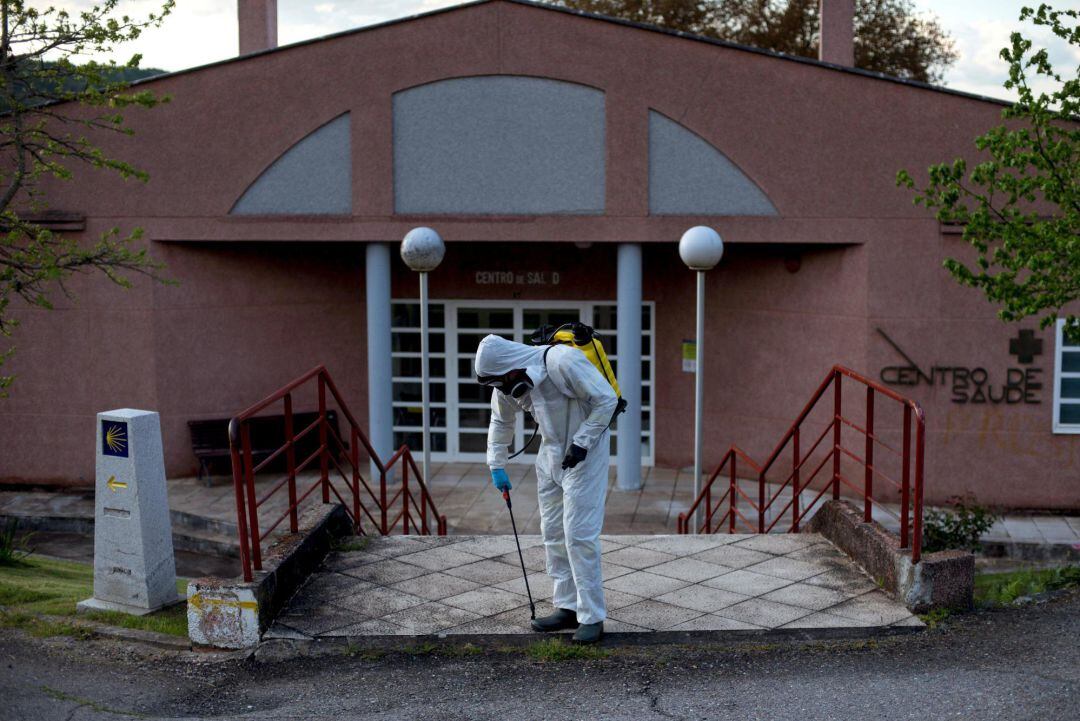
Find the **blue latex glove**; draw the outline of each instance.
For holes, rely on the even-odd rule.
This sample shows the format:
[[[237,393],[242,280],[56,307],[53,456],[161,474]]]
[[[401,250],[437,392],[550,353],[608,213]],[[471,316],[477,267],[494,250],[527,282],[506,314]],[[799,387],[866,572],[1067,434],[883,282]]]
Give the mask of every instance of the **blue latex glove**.
[[[491,469],[491,474],[493,485],[501,492],[509,491],[512,487],[507,474],[504,469]]]

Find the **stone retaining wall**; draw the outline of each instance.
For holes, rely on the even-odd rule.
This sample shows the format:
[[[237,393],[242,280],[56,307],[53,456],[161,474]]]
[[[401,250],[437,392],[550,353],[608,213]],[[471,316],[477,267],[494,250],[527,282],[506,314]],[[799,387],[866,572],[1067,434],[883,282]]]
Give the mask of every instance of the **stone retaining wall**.
[[[910,550],[901,549],[899,537],[876,522],[864,522],[862,513],[847,501],[830,500],[817,511],[806,530],[822,534],[848,555],[878,582],[881,586],[914,612],[923,613],[936,608],[969,609],[973,604],[975,555],[964,551],[946,551],[924,554],[918,564],[912,564]]]
[[[194,645],[222,648],[247,648],[257,645],[261,636],[276,615],[328,553],[334,539],[352,533],[344,506],[334,504],[311,506],[300,515],[298,533],[282,536],[263,553],[263,570],[256,572],[253,581],[207,577],[191,580],[187,586],[189,636]]]

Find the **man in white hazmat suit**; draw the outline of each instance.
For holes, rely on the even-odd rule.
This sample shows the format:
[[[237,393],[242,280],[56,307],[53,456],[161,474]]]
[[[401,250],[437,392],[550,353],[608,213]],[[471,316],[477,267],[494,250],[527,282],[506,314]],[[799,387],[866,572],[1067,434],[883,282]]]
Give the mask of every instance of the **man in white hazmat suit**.
[[[505,470],[509,445],[514,441],[515,417],[520,410],[529,411],[537,423],[542,440],[536,462],[541,527],[546,553],[546,570],[554,581],[554,613],[531,622],[537,632],[578,628],[573,639],[584,644],[599,641],[607,613],[602,584],[600,539],[609,467],[609,426],[617,405],[617,396],[608,382],[581,351],[566,345],[532,347],[490,334],[480,342],[474,363],[478,381],[497,390],[492,394],[487,457],[494,485],[502,492],[511,488]]]

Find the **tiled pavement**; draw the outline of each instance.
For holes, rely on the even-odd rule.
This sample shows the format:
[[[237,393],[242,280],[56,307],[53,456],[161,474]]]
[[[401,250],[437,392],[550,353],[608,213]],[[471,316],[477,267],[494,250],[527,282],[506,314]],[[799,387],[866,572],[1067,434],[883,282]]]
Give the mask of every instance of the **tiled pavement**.
[[[605,532],[616,534],[643,534],[674,533],[678,514],[689,506],[692,495],[692,472],[648,467],[643,468],[644,484],[640,491],[626,492],[615,490],[614,468],[610,474],[605,516]],[[492,491],[487,468],[481,464],[433,464],[430,488],[440,513],[446,514],[451,535],[510,533],[510,520],[499,494]],[[1080,542],[1080,517],[1019,514],[1008,515],[983,535],[983,541],[994,542],[1077,546]],[[209,488],[194,478],[170,479],[168,487],[170,506],[176,512],[217,521],[222,528],[234,527],[236,512],[231,480],[218,476]],[[93,494],[8,491],[0,493],[0,515],[93,518]],[[539,521],[534,470],[530,464],[510,467],[515,513],[520,533],[539,533]],[[263,529],[285,509],[286,494],[280,490],[259,512]],[[894,508],[874,508],[874,518],[894,531],[899,527]],[[257,496],[261,496],[279,478],[270,476],[257,479]],[[750,497],[756,497],[757,487],[753,480],[740,483]],[[315,475],[307,475],[298,482],[302,489],[315,480]]]
[[[743,631],[785,629],[920,627],[922,622],[884,592],[831,544],[817,534],[716,536],[612,535],[602,536],[605,587],[609,618],[604,628],[608,633],[664,631]],[[307,638],[418,635],[457,635],[530,634],[528,602],[512,535],[435,537],[407,536],[372,538],[364,550],[333,554],[296,595],[268,632],[265,638]],[[549,613],[552,584],[544,572],[543,550],[539,536],[526,535],[520,539],[538,614]]]
[[[470,534],[511,533],[511,525],[503,499],[492,488],[488,468],[482,464],[436,463],[432,465],[432,478],[429,486],[439,512],[447,516],[450,534]],[[615,469],[611,468],[605,518],[605,530],[612,533],[671,533],[675,531],[678,513],[687,506],[692,495],[692,472],[645,467],[643,489],[633,492],[615,491]],[[170,480],[169,485],[170,504],[173,509],[235,523],[235,507],[232,484],[219,477],[209,489],[193,478]],[[518,530],[522,533],[540,533],[535,471],[530,465],[511,465],[508,470],[513,486],[512,494]],[[263,527],[284,512],[287,495],[280,491],[261,508],[260,521]],[[279,477],[257,478],[257,496],[261,496]],[[305,488],[316,478],[311,473],[298,481],[298,487]]]
[[[604,530],[612,534],[642,534],[675,533],[678,514],[688,507],[692,499],[692,471],[646,467],[643,471],[643,487],[640,491],[627,492],[615,490],[615,468],[610,471]],[[455,535],[511,533],[510,520],[500,495],[492,491],[488,469],[483,464],[435,463],[432,467],[431,491],[439,511],[447,516],[450,533]],[[1080,544],[1080,517],[1037,515],[1017,513],[1006,516],[983,536],[984,541],[1060,544]],[[170,504],[173,509],[232,522],[236,520],[232,484],[218,478],[209,490],[194,478],[172,480],[169,484]],[[532,465],[514,465],[508,470],[514,487],[512,492],[518,529],[522,533],[540,533],[535,474]],[[874,507],[874,518],[890,529],[897,530],[896,509]],[[263,516],[273,520],[284,510],[285,493],[280,493],[268,503]],[[741,481],[740,485],[751,498],[757,495],[756,481]],[[267,488],[277,478],[266,478],[259,481],[260,489]],[[812,497],[808,491],[803,500],[804,506]],[[0,493],[0,510],[4,502]]]

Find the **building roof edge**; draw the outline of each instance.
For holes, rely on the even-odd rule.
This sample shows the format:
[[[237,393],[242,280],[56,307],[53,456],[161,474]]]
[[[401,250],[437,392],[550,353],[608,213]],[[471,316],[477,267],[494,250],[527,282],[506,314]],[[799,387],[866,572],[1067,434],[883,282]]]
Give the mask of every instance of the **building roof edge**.
[[[1013,101],[967,92],[925,82],[891,76],[883,73],[825,62],[818,59],[803,57],[657,26],[554,5],[536,0],[469,0],[455,5],[393,19],[374,24],[340,31],[283,45],[132,81],[133,86],[196,72],[230,63],[257,58],[266,55],[329,40],[379,29],[477,6],[501,2],[567,14],[626,27],[760,55],[786,61],[799,63],[924,90],[1010,107],[1014,105]]]

